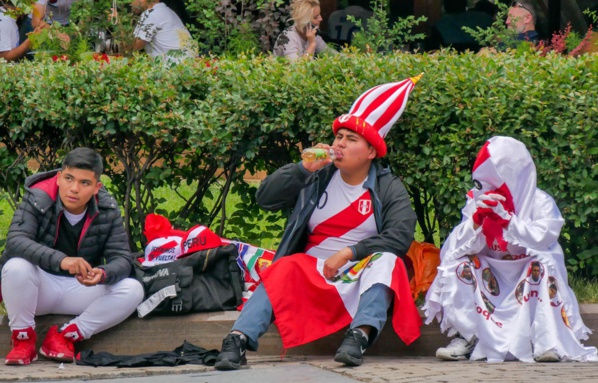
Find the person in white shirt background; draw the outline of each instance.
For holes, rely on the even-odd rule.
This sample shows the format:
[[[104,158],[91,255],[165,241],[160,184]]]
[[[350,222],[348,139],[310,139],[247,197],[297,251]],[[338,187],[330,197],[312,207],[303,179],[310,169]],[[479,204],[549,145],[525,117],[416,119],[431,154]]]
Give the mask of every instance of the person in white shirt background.
[[[0,57],[8,61],[15,61],[21,59],[31,48],[31,42],[25,35],[25,39],[21,42],[19,39],[19,29],[17,25],[17,20],[7,14],[7,11],[15,8],[13,4],[9,1],[5,2],[3,0],[0,4]],[[36,33],[45,26],[40,26],[32,33]]]
[[[196,52],[191,48],[193,42],[189,33],[185,26],[177,14],[167,6],[158,0],[132,0],[133,11],[141,14],[139,21],[134,31],[135,41],[132,49],[136,51],[143,49],[152,57],[163,56],[167,57],[168,61],[178,61],[174,58],[194,57]],[[178,55],[174,52],[179,52]]]
[[[43,26],[45,24],[52,24],[56,22],[63,26],[65,26],[69,24],[70,13],[72,4],[77,0],[38,0],[34,5],[34,11],[26,17],[23,20],[19,33],[21,44],[27,38],[27,34],[39,26]]]

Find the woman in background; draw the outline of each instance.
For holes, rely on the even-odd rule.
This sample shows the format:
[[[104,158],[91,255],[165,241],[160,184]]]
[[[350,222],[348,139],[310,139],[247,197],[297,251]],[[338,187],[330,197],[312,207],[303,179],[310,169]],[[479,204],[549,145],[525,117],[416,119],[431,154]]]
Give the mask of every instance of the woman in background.
[[[330,48],[317,33],[322,20],[319,0],[293,0],[291,4],[291,16],[293,20],[293,25],[281,33],[276,42],[274,48],[274,55],[281,57],[286,57],[291,60],[295,60],[301,57],[306,57],[311,58],[323,52],[336,53],[334,49]]]

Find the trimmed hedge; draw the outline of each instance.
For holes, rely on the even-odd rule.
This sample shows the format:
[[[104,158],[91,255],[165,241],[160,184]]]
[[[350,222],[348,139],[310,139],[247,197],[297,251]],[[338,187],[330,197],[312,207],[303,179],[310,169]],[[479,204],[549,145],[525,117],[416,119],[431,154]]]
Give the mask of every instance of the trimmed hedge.
[[[155,187],[169,185],[175,193],[177,184],[196,182],[196,193],[179,212],[161,212],[183,227],[200,222],[209,223],[221,233],[255,242],[281,234],[277,216],[266,215],[255,204],[252,186],[243,182],[243,172],[272,171],[286,162],[299,160],[299,145],[332,141],[331,123],[335,117],[348,111],[355,98],[373,85],[398,80],[424,72],[401,119],[386,137],[390,152],[385,160],[403,179],[413,199],[423,233],[430,242],[437,230],[441,241],[459,220],[465,194],[471,187],[471,168],[478,149],[492,135],[510,135],[526,143],[538,167],[538,186],[553,195],[567,221],[561,241],[572,269],[586,275],[598,275],[598,182],[596,160],[598,156],[598,61],[595,55],[576,57],[498,54],[486,56],[442,52],[437,54],[352,55],[346,54],[293,63],[270,57],[243,57],[232,59],[199,59],[171,68],[139,57],[115,61],[106,65],[93,62],[71,66],[65,63],[24,63],[17,65],[0,65],[0,140],[7,148],[0,151],[5,192],[18,199],[17,187],[27,172],[24,166],[7,167],[17,160],[17,153],[40,162],[43,169],[54,168],[66,149],[83,144],[96,147],[107,159],[114,194],[121,196],[133,245],[142,243],[140,230],[145,214],[156,209],[157,200],[151,192]],[[226,210],[226,195],[233,190],[243,197],[242,209],[229,216]],[[203,197],[217,190],[217,206],[209,212],[202,203]],[[266,222],[266,230],[256,229],[255,222]]]

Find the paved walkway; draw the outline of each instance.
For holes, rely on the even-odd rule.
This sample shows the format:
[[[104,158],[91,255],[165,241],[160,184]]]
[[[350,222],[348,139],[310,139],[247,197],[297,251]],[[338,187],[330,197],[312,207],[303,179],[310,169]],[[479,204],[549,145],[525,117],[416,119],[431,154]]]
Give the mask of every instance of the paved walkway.
[[[40,361],[28,366],[0,366],[0,382],[34,382],[56,381],[118,383],[226,383],[231,382],[254,383],[349,383],[366,382],[371,383],[406,382],[457,382],[461,383],[478,382],[539,382],[544,383],[572,381],[579,382],[598,382],[598,363],[558,363],[548,364],[512,362],[491,364],[483,362],[443,362],[431,357],[366,357],[364,364],[356,368],[343,367],[328,357],[305,357],[291,356],[282,361],[278,358],[266,357],[250,357],[249,367],[238,371],[226,372],[215,371],[210,367],[189,365],[165,368],[161,367],[126,369],[107,367],[94,368],[65,364],[63,368],[59,368],[59,364],[47,361]]]

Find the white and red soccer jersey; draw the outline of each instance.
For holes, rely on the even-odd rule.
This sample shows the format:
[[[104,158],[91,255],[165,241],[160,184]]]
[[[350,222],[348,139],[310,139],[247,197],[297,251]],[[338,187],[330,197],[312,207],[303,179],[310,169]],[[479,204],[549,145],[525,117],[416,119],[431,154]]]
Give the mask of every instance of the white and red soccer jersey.
[[[318,258],[326,259],[345,247],[353,245],[362,240],[378,234],[373,213],[373,206],[369,190],[363,188],[363,183],[358,185],[349,185],[342,180],[340,173],[336,172],[333,176],[310,218],[308,225],[309,232],[305,252]]]

